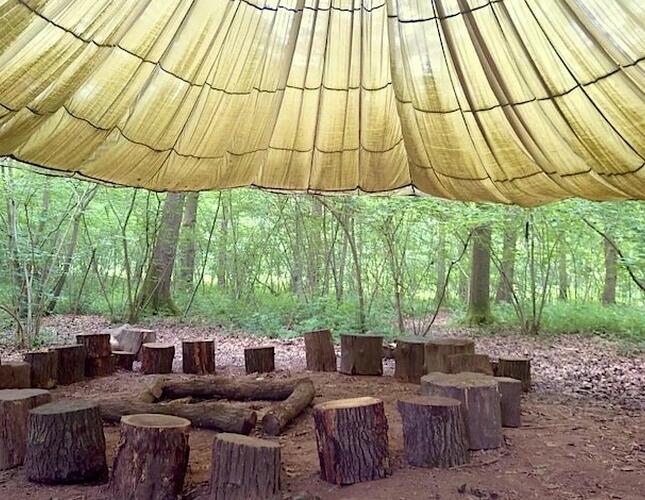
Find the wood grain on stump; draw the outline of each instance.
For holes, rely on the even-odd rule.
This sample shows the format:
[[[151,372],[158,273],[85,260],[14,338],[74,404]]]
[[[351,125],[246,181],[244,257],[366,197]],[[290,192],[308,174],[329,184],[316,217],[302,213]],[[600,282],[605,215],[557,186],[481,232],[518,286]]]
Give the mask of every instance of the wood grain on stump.
[[[448,373],[453,373],[470,372],[481,373],[492,376],[493,374],[489,356],[484,354],[464,353],[447,355],[447,367]]]
[[[0,365],[0,389],[23,389],[31,387],[31,365],[25,362],[7,362]]]
[[[172,372],[172,366],[175,353],[175,349],[173,345],[157,343],[148,343],[142,345],[142,372],[145,374],[166,374]]]
[[[57,360],[57,379],[58,385],[69,385],[84,380],[86,353],[86,348],[82,345],[78,345],[56,346],[49,349],[56,352]]]
[[[280,443],[236,434],[222,433],[214,437],[210,477],[209,500],[277,500],[282,498],[280,491],[281,487],[281,456]]]
[[[274,371],[275,367],[275,355],[273,346],[263,346],[261,347],[250,347],[244,349],[245,368],[247,374],[254,373],[265,373]]]
[[[155,414],[126,415],[121,419],[120,440],[115,453],[110,484],[110,491],[112,498],[122,500],[174,500],[182,493],[189,455],[189,446],[188,441],[190,421],[178,417]]]
[[[101,481],[107,479],[108,470],[106,465],[105,440],[98,405],[92,401],[74,400],[61,400],[40,406],[30,411],[28,423],[27,450],[25,460],[25,469],[27,478],[35,482],[49,484],[59,484]]]
[[[313,382],[309,379],[304,379],[297,383],[291,395],[284,401],[275,404],[270,407],[265,414],[262,420],[262,427],[265,434],[273,436],[280,434],[294,418],[296,418],[306,408],[310,405],[315,395],[315,390]]]
[[[508,357],[504,358],[499,358],[496,376],[512,378],[522,381],[522,388],[523,392],[529,392],[531,385],[531,380],[530,359],[526,358],[515,358]]]
[[[85,346],[86,350],[86,356],[89,358],[99,358],[108,357],[111,355],[110,338],[110,333],[93,333],[91,334],[80,334],[76,335],[77,344]]]
[[[51,396],[48,390],[37,389],[7,389],[0,391],[0,470],[12,468],[23,464],[26,448],[28,413],[33,408],[51,402]]]
[[[126,371],[132,371],[134,361],[136,357],[135,353],[123,351],[113,351],[112,355],[115,368]]]
[[[348,399],[330,401],[316,405],[313,411],[319,459],[322,479],[331,483],[343,485],[383,478],[390,474],[390,467],[388,443],[388,426],[382,400],[371,397],[361,397]]]
[[[498,384],[498,390],[500,394],[501,421],[503,427],[521,427],[521,401],[522,385],[520,381],[512,378],[502,377],[495,377]]]
[[[379,335],[351,334],[341,334],[341,357],[340,372],[349,375],[375,375],[379,376],[383,374],[382,353],[383,355],[383,337]]]
[[[211,374],[215,373],[215,345],[213,340],[207,340],[201,339],[199,340],[188,340],[182,342],[182,358],[183,372],[193,374]]]
[[[23,358],[25,362],[29,363],[30,367],[31,387],[46,389],[50,389],[56,386],[58,365],[57,364],[57,353],[54,351],[32,351],[24,354]]]
[[[401,415],[404,439],[404,448],[406,460],[410,465],[421,467],[441,467],[445,468],[463,464],[468,461],[468,440],[461,407],[461,402],[455,399],[442,397],[410,396],[397,401],[397,408]]]
[[[436,338],[429,339],[425,346],[425,373],[436,372],[448,373],[448,365],[447,356],[454,354],[470,354],[474,353],[475,346],[473,341],[463,338]]]
[[[394,375],[396,378],[406,382],[420,383],[420,379],[425,373],[424,367],[425,345],[428,341],[425,337],[418,336],[397,339],[397,344],[394,351],[395,367],[395,371]]]
[[[445,374],[437,372],[433,372],[421,378],[421,394],[429,396],[439,396],[457,399],[461,402],[465,420],[470,450],[498,448],[502,442],[500,397],[497,387],[497,383],[494,378],[483,374],[467,372],[456,374]]]
[[[306,358],[306,366],[308,371],[315,371],[332,372],[337,370],[337,360],[330,330],[326,329],[304,333],[304,338]]]

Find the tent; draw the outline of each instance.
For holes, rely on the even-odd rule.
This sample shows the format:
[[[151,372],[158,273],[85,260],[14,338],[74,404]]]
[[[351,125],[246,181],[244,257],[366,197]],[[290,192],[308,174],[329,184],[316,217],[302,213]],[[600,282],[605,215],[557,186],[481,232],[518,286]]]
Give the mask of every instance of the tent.
[[[173,191],[217,189],[250,185],[276,190],[320,192],[413,192],[453,199],[534,205],[573,196],[596,200],[645,199],[645,77],[645,2],[633,0],[0,0],[0,154],[54,172],[115,184]]]

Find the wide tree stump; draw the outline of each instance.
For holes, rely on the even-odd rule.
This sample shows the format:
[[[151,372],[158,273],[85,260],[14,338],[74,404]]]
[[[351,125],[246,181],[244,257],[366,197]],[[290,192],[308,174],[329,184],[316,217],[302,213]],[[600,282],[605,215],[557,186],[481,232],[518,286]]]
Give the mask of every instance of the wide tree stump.
[[[191,340],[182,342],[182,364],[184,373],[199,374],[211,374],[215,373],[215,348],[213,340],[205,340]]]
[[[425,337],[416,336],[397,339],[397,344],[394,351],[395,367],[394,377],[406,382],[420,383],[420,378],[425,374],[424,367],[425,345],[428,341]]]
[[[112,498],[122,500],[175,500],[182,492],[189,455],[188,439],[190,423],[187,419],[172,416],[155,414],[125,415],[121,420],[120,440],[114,457],[110,487]]]
[[[222,433],[215,436],[213,447],[210,477],[209,500],[277,500],[282,498],[280,491],[281,485],[281,455],[280,444],[276,442],[229,433]]]
[[[84,380],[86,353],[86,348],[82,345],[78,345],[56,346],[49,349],[56,352],[57,360],[57,377],[58,385],[69,385]]]
[[[397,401],[397,409],[401,415],[404,439],[404,448],[406,460],[410,465],[421,467],[440,467],[447,468],[463,464],[468,461],[468,440],[460,401],[450,398],[440,397],[410,396]]]
[[[21,465],[24,461],[27,437],[28,412],[33,408],[51,402],[51,396],[49,391],[38,389],[9,389],[0,391],[0,471]]]
[[[498,448],[502,442],[500,397],[497,387],[497,383],[494,378],[483,374],[467,372],[456,374],[445,374],[437,372],[433,372],[421,378],[421,394],[429,396],[442,396],[456,399],[461,402],[465,420],[470,450]]]
[[[76,335],[77,344],[85,346],[86,350],[86,356],[89,358],[99,358],[108,357],[111,355],[110,338],[110,333],[89,333],[87,334],[80,334]]]
[[[35,482],[49,484],[60,484],[99,481],[106,480],[108,471],[106,461],[104,432],[98,406],[95,402],[80,400],[60,400],[30,410],[28,424],[27,449],[25,460],[25,469],[27,478]]]
[[[462,354],[447,355],[447,367],[448,373],[454,374],[456,373],[469,372],[482,373],[491,376],[493,376],[492,368],[489,356],[484,354]]]
[[[157,343],[148,343],[142,345],[142,372],[145,374],[164,374],[171,373],[175,350],[173,345]]]
[[[343,485],[383,478],[390,474],[390,468],[388,442],[388,426],[382,400],[371,397],[361,397],[348,399],[330,401],[316,405],[313,412],[321,474],[322,479],[334,484]]]
[[[500,394],[501,421],[503,427],[521,427],[521,403],[522,383],[518,380],[512,378],[502,377],[495,377],[498,384],[498,390]]]
[[[496,375],[500,377],[506,377],[516,379],[522,381],[522,389],[524,393],[530,391],[531,383],[530,359],[526,358],[521,358],[507,357],[505,358],[499,358],[498,363],[497,371]]]
[[[126,371],[132,371],[134,361],[136,356],[135,353],[123,351],[113,351],[112,355],[115,368]]]
[[[31,387],[31,368],[29,364],[24,362],[6,362],[0,366],[0,389],[22,389]]]
[[[295,387],[292,393],[285,401],[272,405],[265,414],[262,420],[262,427],[265,434],[273,436],[280,434],[288,424],[310,405],[315,395],[315,390],[313,382],[309,379],[302,379]]]
[[[340,372],[344,374],[353,375],[374,375],[379,376],[383,374],[382,353],[383,355],[383,337],[379,335],[351,334],[341,334],[341,357]]]
[[[315,371],[332,372],[337,370],[337,360],[330,330],[324,329],[305,333],[304,337],[306,360],[306,368],[310,371]]]
[[[30,369],[31,387],[46,389],[50,389],[56,386],[58,365],[57,360],[57,353],[54,351],[32,351],[24,354],[23,358],[25,362],[29,363]]]
[[[264,346],[262,347],[252,347],[244,349],[245,367],[247,374],[254,373],[265,373],[274,371],[275,367],[275,361],[274,346]]]
[[[474,342],[468,339],[462,338],[436,338],[429,339],[425,346],[425,373],[436,372],[448,373],[448,363],[447,356],[455,354],[473,354],[475,349]]]

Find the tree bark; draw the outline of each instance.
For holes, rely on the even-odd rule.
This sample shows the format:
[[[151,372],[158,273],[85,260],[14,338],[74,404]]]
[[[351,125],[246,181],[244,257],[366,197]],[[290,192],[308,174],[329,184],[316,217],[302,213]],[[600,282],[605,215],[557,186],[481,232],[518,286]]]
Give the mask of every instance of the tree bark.
[[[491,225],[483,225],[473,230],[473,239],[470,282],[469,300],[467,318],[467,323],[476,325],[489,323],[492,319],[490,309],[490,261]]]
[[[56,346],[49,349],[55,351],[57,358],[57,377],[58,385],[69,385],[83,380],[85,371],[86,349],[83,345],[69,345],[65,346]]]
[[[569,280],[567,268],[567,255],[562,248],[559,255],[558,265],[559,297],[560,300],[567,300],[569,296]]]
[[[85,367],[85,376],[89,378],[109,376],[114,374],[115,368],[113,355],[97,358],[86,358]]]
[[[195,231],[197,216],[199,197],[199,192],[193,192],[186,195],[181,231],[180,248],[180,261],[178,277],[181,285],[188,289],[192,286],[195,269],[196,241],[196,233]]]
[[[304,411],[311,403],[315,395],[315,390],[313,382],[308,379],[304,379],[297,383],[292,393],[285,401],[272,405],[265,414],[262,420],[262,426],[265,434],[273,436],[279,435],[287,426],[290,422]]]
[[[24,354],[23,358],[25,362],[29,363],[30,369],[31,387],[45,389],[50,389],[56,386],[58,366],[57,361],[57,355],[55,351],[32,351]]]
[[[335,351],[330,330],[320,330],[305,333],[304,338],[306,357],[306,362],[307,370],[312,371],[336,371],[337,367],[337,363]]]
[[[492,376],[493,372],[489,356],[484,354],[464,353],[447,355],[447,363],[448,373],[454,374],[464,372],[472,372],[481,373]]]
[[[341,334],[341,359],[340,372],[349,375],[375,375],[379,376],[383,374],[382,356],[383,350],[383,337],[376,335],[354,334]]]
[[[0,389],[26,389],[31,387],[31,368],[29,364],[24,362],[8,362],[0,365]]]
[[[498,390],[500,394],[501,416],[502,427],[521,427],[521,401],[522,385],[520,381],[515,379],[504,377],[495,377],[498,384]]]
[[[436,372],[448,373],[448,363],[447,356],[454,354],[470,354],[474,353],[474,342],[464,338],[439,338],[428,340],[425,345],[425,373]]]
[[[244,349],[245,367],[247,374],[256,373],[265,373],[274,371],[275,367],[275,355],[273,346],[264,346],[262,347],[252,347]]]
[[[166,374],[172,372],[172,366],[175,353],[175,349],[173,345],[162,344],[158,343],[148,343],[142,345],[142,372],[145,374]]]
[[[215,373],[215,348],[213,340],[209,340],[199,339],[199,340],[182,341],[182,365],[184,373],[199,374],[211,374]]]
[[[135,358],[135,354],[130,352],[122,351],[113,351],[112,353],[114,364],[116,369],[120,369],[126,371],[132,371]]]
[[[425,355],[425,346],[428,341],[427,338],[417,336],[415,337],[406,337],[397,340],[397,346],[394,351],[395,365],[394,377],[398,379],[407,382],[420,383],[420,379],[425,373],[424,363]]]
[[[608,239],[604,239],[604,246],[605,276],[602,297],[602,303],[607,305],[616,303],[617,267],[617,253],[613,245],[609,241]]]
[[[499,358],[496,375],[500,377],[507,377],[522,381],[522,389],[524,393],[530,391],[531,385],[531,376],[530,359],[526,358],[516,358],[509,357],[505,358]]]
[[[110,341],[110,333],[103,333],[101,334],[80,334],[76,335],[77,344],[85,346],[86,352],[86,356],[90,358],[98,358],[110,356],[111,352]]]

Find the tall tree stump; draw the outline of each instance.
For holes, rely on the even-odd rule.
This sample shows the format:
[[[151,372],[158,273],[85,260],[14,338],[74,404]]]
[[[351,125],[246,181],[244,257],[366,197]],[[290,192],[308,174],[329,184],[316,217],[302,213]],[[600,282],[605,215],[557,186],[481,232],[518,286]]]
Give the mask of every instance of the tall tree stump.
[[[343,485],[383,478],[390,474],[390,468],[388,444],[388,426],[382,400],[371,397],[361,397],[348,399],[330,401],[316,405],[313,412],[321,474],[322,479],[334,484]]]
[[[448,365],[447,356],[454,354],[473,354],[475,349],[474,342],[468,339],[462,338],[437,338],[433,339],[429,339],[425,346],[425,373],[436,372],[448,373]]]
[[[521,403],[522,383],[518,380],[512,378],[502,377],[495,377],[498,384],[498,390],[500,394],[501,422],[503,427],[521,427]]]
[[[83,345],[78,345],[56,346],[49,349],[56,352],[57,360],[57,380],[59,385],[69,385],[83,380],[85,371],[86,349]]]
[[[264,346],[262,347],[252,347],[244,349],[245,367],[247,374],[254,373],[262,373],[271,372],[275,370],[274,350],[274,346]]]
[[[277,500],[282,498],[280,491],[281,456],[280,443],[231,433],[220,433],[215,436],[213,447],[210,477],[209,500]]]
[[[182,492],[189,455],[188,439],[190,423],[187,419],[167,415],[149,414],[140,414],[122,417],[120,439],[113,464],[110,488],[112,498],[122,500],[175,500]]]
[[[182,364],[184,373],[199,374],[211,374],[215,373],[215,355],[214,340],[191,340],[182,342]]]
[[[397,404],[398,411],[401,415],[404,439],[404,446],[406,461],[411,465],[419,467],[441,467],[445,468],[463,464],[468,461],[468,440],[461,407],[461,402],[455,399],[442,397],[411,396],[399,400]]]
[[[157,343],[148,343],[142,345],[142,372],[145,374],[164,374],[171,373],[175,350],[173,345]]]
[[[28,412],[33,408],[51,402],[51,396],[49,391],[38,389],[9,389],[0,391],[0,471],[22,465],[25,454],[27,435]]]
[[[113,351],[112,355],[115,368],[126,371],[132,371],[134,361],[136,356],[135,353],[123,351]]]
[[[58,365],[57,360],[57,353],[53,351],[32,351],[24,354],[22,359],[30,365],[30,370],[31,386],[35,388],[50,389],[56,386]]]
[[[499,358],[498,363],[497,371],[496,375],[500,377],[506,377],[521,380],[523,393],[530,391],[531,383],[530,359],[524,358],[507,357],[505,358]]]
[[[105,442],[102,423],[98,405],[92,401],[74,400],[60,400],[30,410],[28,424],[27,449],[25,460],[25,470],[28,479],[37,483],[60,484],[99,481],[106,480],[108,471],[106,463]]]
[[[306,366],[308,371],[314,371],[333,372],[337,370],[337,363],[335,351],[330,330],[324,329],[305,333],[304,338],[306,358]]]
[[[379,376],[383,374],[382,353],[383,355],[383,337],[379,335],[351,334],[341,334],[341,357],[340,372],[344,374],[353,375],[375,375]]]
[[[6,362],[0,366],[0,389],[23,389],[31,387],[31,368],[29,364],[24,362]]]
[[[395,367],[395,371],[394,375],[396,378],[406,382],[420,383],[420,378],[425,374],[424,367],[425,345],[428,341],[425,337],[416,336],[403,338],[397,340],[397,345],[394,351]]]
[[[455,373],[468,372],[482,373],[493,377],[493,372],[489,356],[484,354],[461,353],[461,354],[447,355],[447,365],[448,373],[455,374]]]
[[[502,441],[500,399],[496,380],[492,377],[477,373],[466,372],[458,374],[445,374],[437,372],[433,372],[421,378],[421,394],[429,396],[442,396],[456,399],[461,402],[465,420],[470,450],[498,448]]]
[[[89,358],[100,358],[110,356],[111,352],[110,341],[110,333],[93,333],[91,334],[80,334],[76,335],[77,344],[85,346],[86,350],[86,356]]]

